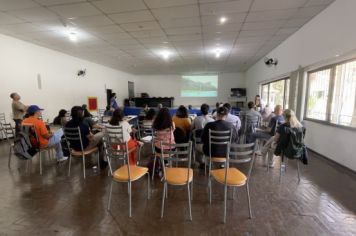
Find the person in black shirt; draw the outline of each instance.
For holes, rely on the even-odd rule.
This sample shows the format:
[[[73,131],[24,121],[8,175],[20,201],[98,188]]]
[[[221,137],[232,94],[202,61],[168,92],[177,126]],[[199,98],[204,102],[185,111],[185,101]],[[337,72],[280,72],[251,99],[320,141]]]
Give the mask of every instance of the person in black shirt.
[[[228,111],[225,107],[219,107],[217,110],[217,119],[216,121],[207,123],[204,128],[202,135],[203,151],[206,156],[209,156],[209,128],[210,130],[219,131],[224,131],[231,130],[232,134],[231,143],[237,142],[238,138],[236,127],[232,123],[225,121],[226,117],[227,117]],[[225,157],[227,148],[225,145],[212,145],[211,148],[211,155],[217,157]]]
[[[59,112],[58,116],[54,118],[53,125],[65,126],[66,122],[67,124],[66,115],[67,111],[65,109],[61,109]]]
[[[103,134],[102,132],[96,133],[94,136],[90,131],[90,127],[83,122],[84,119],[83,108],[79,106],[75,106],[71,109],[71,113],[72,119],[64,126],[67,128],[74,128],[79,127],[80,129],[81,136],[83,148],[85,150],[89,150],[95,147],[99,147],[99,154],[101,161],[101,167],[104,168],[107,166],[107,162],[104,161],[104,154],[102,148],[102,142]],[[82,150],[81,146],[80,141],[71,141],[70,144],[71,148],[75,150],[80,151]]]

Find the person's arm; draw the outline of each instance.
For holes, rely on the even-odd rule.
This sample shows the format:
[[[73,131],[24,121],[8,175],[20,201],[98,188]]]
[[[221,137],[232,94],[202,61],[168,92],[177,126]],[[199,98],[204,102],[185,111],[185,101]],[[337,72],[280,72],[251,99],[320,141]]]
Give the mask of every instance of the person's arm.
[[[48,131],[46,127],[44,122],[42,122],[38,127],[40,135],[44,138],[46,139],[50,139],[53,135],[53,133]]]
[[[18,101],[14,103],[14,105],[15,109],[21,111],[21,112],[25,112],[27,109],[27,107],[23,104],[20,102]]]

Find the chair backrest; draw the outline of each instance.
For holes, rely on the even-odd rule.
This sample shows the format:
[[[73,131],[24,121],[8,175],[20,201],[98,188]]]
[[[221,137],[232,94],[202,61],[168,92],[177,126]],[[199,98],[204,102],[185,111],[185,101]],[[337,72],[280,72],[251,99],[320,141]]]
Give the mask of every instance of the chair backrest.
[[[111,142],[115,142],[120,143],[118,142],[123,142],[123,130],[122,126],[118,125],[119,126],[108,125],[106,126],[105,127],[105,134],[107,134]]]
[[[152,124],[145,124],[145,122],[144,121],[140,121],[139,124],[139,134],[140,138],[142,138],[146,136],[152,136],[153,134],[153,129]]]
[[[130,177],[131,175],[131,169],[128,158],[129,149],[128,148],[128,144],[129,143],[120,141],[117,139],[110,137],[108,133],[106,132],[103,137],[103,145],[105,153],[106,156],[108,161],[111,174],[112,174],[111,159],[116,159],[123,160],[127,167],[128,175]],[[132,180],[129,177],[129,182]]]
[[[175,162],[177,163],[182,162],[187,162],[187,169],[188,167],[187,176],[187,182],[189,182],[190,176],[189,169],[191,166],[192,142],[190,141],[187,143],[181,143],[177,144],[165,143],[161,141],[160,143],[160,147],[168,146],[170,148],[168,149],[161,148],[161,156],[165,158],[160,158],[161,160],[162,166],[165,166],[165,161],[168,161],[169,166],[172,167],[172,163]],[[166,178],[166,171],[164,167],[163,170],[163,177]]]
[[[5,124],[6,122],[6,117],[5,113],[0,113],[0,123],[1,123]]]
[[[99,117],[102,117],[104,115],[105,109],[99,109],[98,111]]]
[[[13,128],[11,124],[12,123],[0,123],[0,127],[3,132],[3,133],[5,137],[8,142],[11,141],[8,139],[16,137],[15,136],[15,133]]]
[[[247,178],[249,179],[252,169],[255,157],[255,147],[256,147],[255,143],[251,143],[247,144],[228,144],[229,150],[228,160],[225,168],[229,168],[230,163],[250,163],[248,170]]]
[[[257,128],[260,126],[261,121],[261,117],[258,117],[244,116],[243,125],[244,128],[243,133],[246,134],[255,133]]]
[[[232,135],[232,130],[217,131],[209,129],[209,154],[211,158],[212,156],[212,151],[211,153],[212,147],[212,145],[225,146],[228,148],[228,144],[231,143]]]
[[[81,134],[80,127],[68,128],[70,127],[64,127],[64,135],[69,149],[73,149],[71,148],[71,144],[78,142],[80,143],[80,146],[82,151],[84,150],[83,145],[82,138]]]

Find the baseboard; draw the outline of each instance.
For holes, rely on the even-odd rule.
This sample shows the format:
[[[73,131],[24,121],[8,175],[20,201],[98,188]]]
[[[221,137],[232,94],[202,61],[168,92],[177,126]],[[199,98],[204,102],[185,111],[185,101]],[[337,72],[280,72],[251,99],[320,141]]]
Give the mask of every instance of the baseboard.
[[[334,160],[330,159],[331,158],[324,156],[326,155],[321,154],[313,149],[307,148],[309,152],[316,154],[316,157],[324,160],[336,167],[344,171],[348,174],[355,178],[356,178],[356,171],[349,168],[339,163]]]

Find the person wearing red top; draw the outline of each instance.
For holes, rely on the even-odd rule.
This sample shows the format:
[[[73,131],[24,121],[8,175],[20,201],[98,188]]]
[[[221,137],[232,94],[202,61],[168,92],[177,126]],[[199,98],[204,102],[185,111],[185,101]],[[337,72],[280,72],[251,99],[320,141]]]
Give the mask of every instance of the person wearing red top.
[[[40,108],[36,105],[32,105],[28,107],[27,111],[29,115],[30,116],[22,121],[22,125],[33,125],[35,129],[36,134],[38,138],[39,143],[38,144],[40,148],[53,147],[55,148],[56,152],[57,161],[60,162],[64,161],[68,159],[68,157],[63,156],[63,154],[62,147],[60,142],[61,138],[63,135],[63,130],[61,129],[57,130],[54,134],[50,131],[48,131],[46,126],[44,122],[39,118],[41,115],[41,111],[44,110]]]

